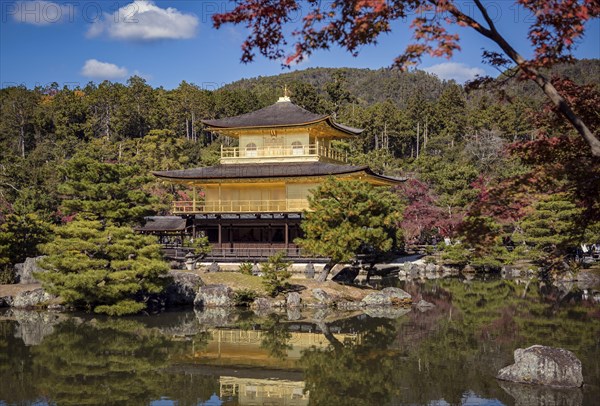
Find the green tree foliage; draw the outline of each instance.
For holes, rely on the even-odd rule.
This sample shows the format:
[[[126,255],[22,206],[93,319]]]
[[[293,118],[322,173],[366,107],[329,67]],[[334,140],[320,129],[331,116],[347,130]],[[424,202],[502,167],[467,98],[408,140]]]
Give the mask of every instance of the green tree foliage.
[[[83,156],[77,156],[67,162],[63,169],[64,176],[67,180],[60,186],[59,190],[64,197],[61,207],[65,214],[90,213],[103,220],[109,220],[117,224],[131,224],[154,212],[155,199],[142,189],[143,185],[149,181],[148,175],[140,175],[138,167],[113,163],[99,162],[91,158]]]
[[[150,295],[162,292],[168,266],[162,260],[160,248],[154,237],[135,234],[131,228],[103,224],[102,221],[79,218],[63,226],[55,228],[56,238],[42,247],[42,251],[48,256],[41,265],[49,272],[40,273],[37,277],[48,291],[61,297],[65,302],[78,308],[111,315],[120,315],[139,312],[145,309]]]
[[[530,246],[529,256],[541,262],[545,262],[563,258],[582,241],[583,231],[577,225],[577,220],[583,211],[583,209],[575,205],[571,196],[561,193],[543,196],[521,220],[518,224],[522,232],[514,236],[515,242],[523,242]]]
[[[289,269],[291,263],[284,260],[285,254],[284,252],[278,252],[278,253],[268,258],[267,262],[261,264],[262,279],[262,283],[268,294],[274,297],[286,289],[288,284],[287,281],[291,276]]]
[[[301,225],[305,237],[294,241],[309,252],[329,258],[329,262],[320,278],[324,281],[329,270],[337,263],[349,261],[360,254],[379,256],[398,248],[399,244],[399,232],[398,225],[401,220],[402,206],[397,196],[384,187],[376,187],[366,182],[353,180],[339,180],[330,177],[316,189],[309,198],[310,209]]]
[[[34,116],[37,103],[39,103],[40,95],[38,91],[30,91],[23,86],[11,87],[0,90],[0,141],[5,147],[3,154],[9,151],[14,151],[23,158],[35,144],[35,133]]]
[[[131,138],[142,137],[147,134],[150,129],[158,127],[158,123],[160,112],[157,105],[157,92],[154,92],[152,87],[148,85],[144,79],[138,76],[134,76],[128,79],[126,87],[122,89],[120,101],[121,101],[115,114],[115,118],[117,130],[117,134],[125,138]]]
[[[8,215],[4,223],[0,225],[0,283],[12,283],[14,279],[12,271],[12,266],[17,263],[23,262],[27,257],[35,257],[39,255],[38,245],[47,242],[50,237],[50,223],[41,219],[35,213],[22,215]]]
[[[291,99],[293,103],[311,112],[319,114],[327,114],[327,109],[324,98],[320,96],[316,88],[309,83],[302,81],[294,81],[290,87]]]
[[[252,271],[254,266],[251,262],[242,262],[238,267],[238,272],[239,272],[246,275],[252,275]]]
[[[246,113],[275,102],[287,84],[292,100],[315,113],[326,114],[336,110],[337,121],[366,130],[353,140],[336,143],[335,148],[347,152],[352,164],[368,164],[375,172],[417,179],[427,185],[436,198],[435,205],[443,214],[432,228],[448,227],[447,235],[458,236],[461,228],[466,231],[459,238],[474,251],[474,261],[481,251],[497,255],[497,249],[515,230],[514,223],[524,216],[524,207],[536,203],[530,198],[554,190],[569,194],[575,206],[585,208],[576,221],[587,242],[598,240],[599,216],[597,162],[573,136],[574,131],[552,115],[556,108],[542,107],[540,93],[527,84],[503,75],[495,84],[505,83],[506,98],[499,102],[494,91],[483,89],[467,92],[453,82],[442,81],[429,73],[414,71],[315,68],[235,82],[213,91],[183,81],[177,89],[153,88],[136,76],[125,84],[106,82],[75,88],[60,88],[56,83],[33,89],[11,86],[0,91],[0,225],[9,213],[19,215],[35,214],[41,219],[57,222],[76,211],[89,210],[106,219],[126,223],[152,212],[166,213],[181,187],[156,181],[149,172],[218,164],[221,144],[232,146],[236,140],[205,131],[199,120]],[[552,82],[593,132],[598,133],[598,60],[586,60],[568,65],[558,65],[545,73],[569,76],[574,80],[556,79]],[[499,225],[492,238],[474,231],[487,233],[493,223]],[[492,244],[470,246],[478,240]],[[539,112],[532,120],[530,111]],[[535,139],[535,133],[545,138]]]

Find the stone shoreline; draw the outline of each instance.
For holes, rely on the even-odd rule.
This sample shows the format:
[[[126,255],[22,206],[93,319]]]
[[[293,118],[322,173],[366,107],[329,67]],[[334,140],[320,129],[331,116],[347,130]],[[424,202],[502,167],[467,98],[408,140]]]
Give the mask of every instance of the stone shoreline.
[[[387,307],[408,306],[412,305],[412,296],[398,288],[388,288],[377,290],[371,288],[342,285],[332,281],[318,282],[312,279],[293,278],[287,292],[274,298],[268,296],[259,288],[252,289],[247,281],[260,284],[260,277],[244,275],[234,272],[203,273],[173,270],[167,275],[172,281],[161,295],[154,301],[162,304],[161,308],[169,308],[179,306],[194,306],[198,308],[231,307],[236,306],[236,292],[244,290],[254,291],[255,299],[249,304],[251,308],[265,309],[274,308],[333,308],[345,310],[356,310],[368,307]],[[61,304],[60,299],[44,291],[39,283],[0,285],[0,307],[10,307],[20,309],[46,308],[52,310],[68,310]]]

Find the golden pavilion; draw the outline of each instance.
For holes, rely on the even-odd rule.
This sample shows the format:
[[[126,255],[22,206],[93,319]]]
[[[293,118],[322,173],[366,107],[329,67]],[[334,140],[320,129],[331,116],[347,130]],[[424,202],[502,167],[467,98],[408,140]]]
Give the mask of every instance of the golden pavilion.
[[[189,189],[190,200],[174,201],[172,223],[183,230],[182,220],[186,219],[185,230],[190,234],[207,236],[212,246],[212,258],[263,258],[283,250],[292,259],[303,255],[293,240],[301,235],[300,223],[307,208],[309,192],[331,175],[339,179],[361,179],[377,185],[395,185],[401,180],[376,174],[366,166],[347,165],[347,155],[334,148],[333,141],[357,137],[363,130],[339,124],[329,115],[314,114],[292,103],[285,95],[271,106],[246,114],[226,118],[203,121],[208,130],[237,139],[238,147],[221,147],[220,163],[214,166],[180,170],[154,172],[155,176],[166,181],[184,185]]]

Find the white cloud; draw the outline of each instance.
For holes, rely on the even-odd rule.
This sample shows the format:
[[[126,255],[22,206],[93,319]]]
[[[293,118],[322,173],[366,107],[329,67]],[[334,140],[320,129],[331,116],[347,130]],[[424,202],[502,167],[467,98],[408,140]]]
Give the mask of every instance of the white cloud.
[[[120,67],[114,64],[105,62],[101,62],[95,59],[88,59],[85,63],[81,71],[81,75],[88,78],[109,80],[112,79],[119,79],[127,77],[129,71],[124,67]]]
[[[18,1],[11,5],[9,4],[4,8],[4,12],[12,16],[14,20],[20,23],[24,23],[41,26],[56,23],[60,23],[68,19],[73,21],[74,15],[74,8],[72,4],[60,5],[51,1],[41,0],[33,0],[31,1]]]
[[[422,70],[435,75],[444,80],[450,80],[452,79],[459,83],[463,83],[469,80],[474,79],[476,75],[482,76],[486,74],[483,69],[476,67],[470,67],[464,63],[447,62],[423,68]]]
[[[199,23],[198,17],[193,14],[185,14],[174,8],[170,7],[163,9],[155,5],[153,1],[147,0],[136,0],[131,3],[119,9],[114,14],[105,14],[102,18],[91,25],[87,33],[87,37],[97,37],[104,33],[110,38],[118,40],[143,41],[152,41],[168,39],[188,39],[194,37]]]

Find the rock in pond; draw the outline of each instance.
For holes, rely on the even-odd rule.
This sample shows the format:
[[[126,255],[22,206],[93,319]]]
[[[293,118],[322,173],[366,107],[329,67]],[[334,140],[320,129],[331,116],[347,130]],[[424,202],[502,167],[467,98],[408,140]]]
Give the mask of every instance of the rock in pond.
[[[167,286],[164,292],[164,295],[167,305],[190,305],[194,304],[194,301],[199,288],[203,285],[201,278],[196,274],[190,272],[176,271],[170,271],[167,276],[171,278],[171,282]]]
[[[435,305],[422,299],[414,306],[420,311],[423,312],[435,307]]]
[[[542,385],[562,388],[581,387],[583,383],[582,368],[580,360],[571,352],[565,349],[549,347],[540,345],[535,345],[525,349],[516,349],[514,352],[515,363],[500,370],[496,378],[501,380],[521,383]]]
[[[12,308],[20,308],[27,309],[25,308],[43,307],[47,306],[50,302],[57,297],[46,292],[43,288],[39,287],[39,288],[27,291],[21,292],[14,296],[12,304]]]
[[[388,306],[392,305],[392,299],[381,292],[374,292],[364,297],[361,302],[366,306]]]
[[[285,307],[285,301],[281,299],[276,298],[262,297],[257,297],[252,303],[250,307],[254,309],[265,309],[280,308]]]
[[[24,263],[15,265],[17,279],[19,284],[24,284],[39,283],[39,281],[34,277],[33,272],[46,272],[46,270],[40,267],[38,264],[39,261],[45,257],[41,256],[40,257],[30,258],[25,259]]]
[[[372,293],[363,298],[361,302],[367,306],[384,306],[397,305],[408,304],[412,303],[412,298],[410,294],[399,288],[392,287],[388,287],[376,292]]]
[[[194,300],[194,306],[202,308],[227,307],[234,307],[234,291],[228,286],[220,284],[216,284],[214,285],[207,285],[200,288]]]
[[[313,297],[318,301],[320,305],[324,305],[326,306],[333,305],[335,301],[333,296],[324,290],[320,288],[316,288],[311,291]]]
[[[286,306],[289,308],[296,308],[301,306],[301,300],[302,302],[301,295],[297,292],[289,292],[286,296]]]
[[[381,294],[382,293],[391,298],[393,305],[400,304],[408,304],[412,303],[412,296],[408,293],[400,288],[392,287],[388,287],[381,290]]]

